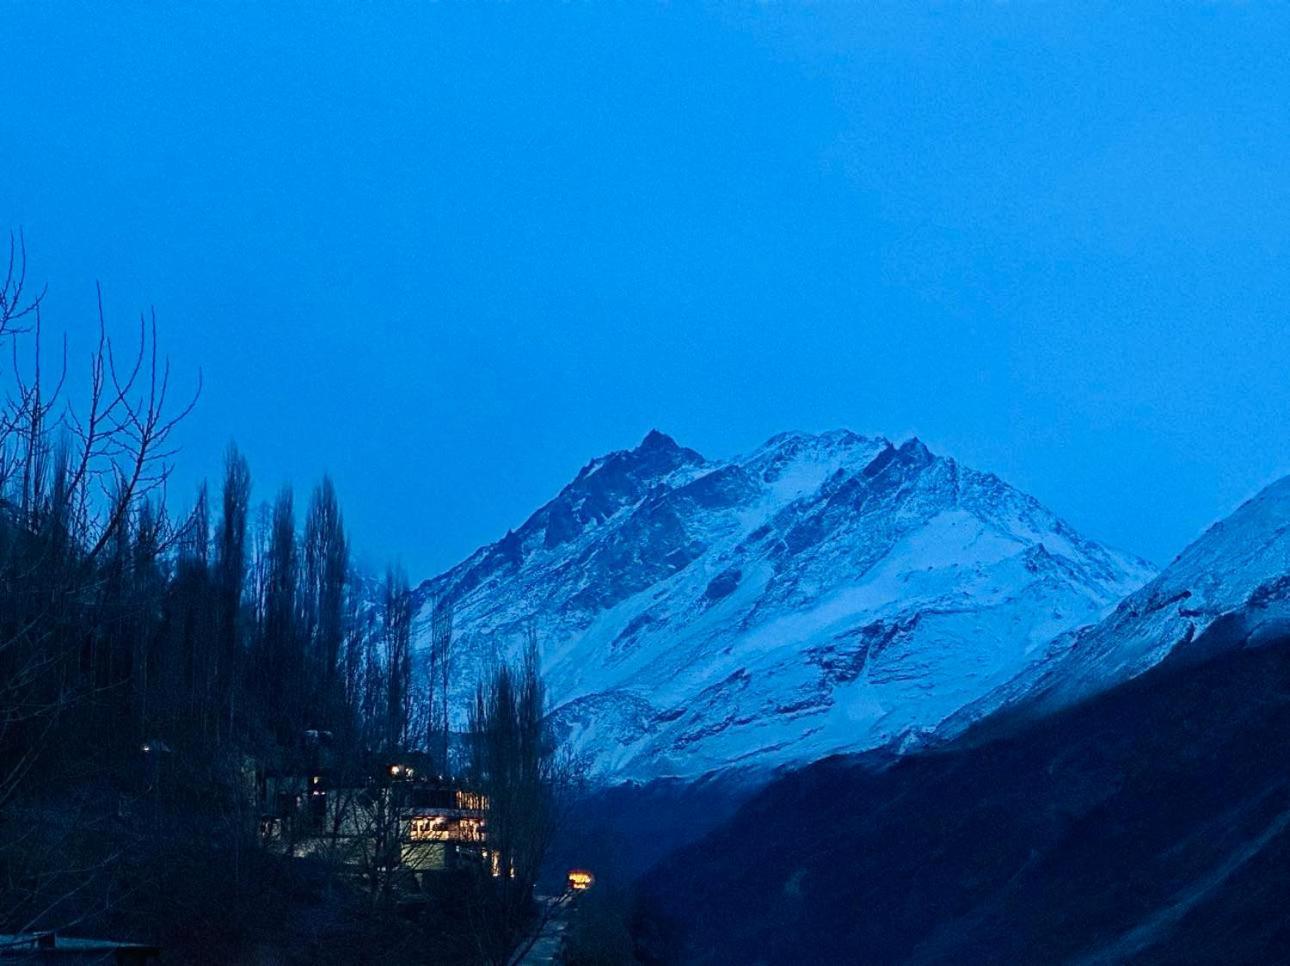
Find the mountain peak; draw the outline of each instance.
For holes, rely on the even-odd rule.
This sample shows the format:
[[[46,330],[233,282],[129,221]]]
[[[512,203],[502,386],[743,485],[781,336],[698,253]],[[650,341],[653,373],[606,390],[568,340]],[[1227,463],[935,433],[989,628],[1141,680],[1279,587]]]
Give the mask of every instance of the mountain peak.
[[[847,447],[873,443],[886,443],[883,437],[866,437],[844,428],[815,433],[803,431],[786,431],[775,434],[763,443],[759,450],[767,450],[781,448],[788,446],[802,446],[812,444],[825,447]]]
[[[638,450],[660,449],[665,450],[681,450],[679,444],[670,436],[655,428],[651,428],[638,446]]]
[[[531,622],[537,621],[556,728],[596,773],[630,777],[701,773],[739,763],[773,765],[882,744],[903,731],[929,727],[1016,674],[1035,647],[1076,626],[1093,622],[1140,580],[1097,545],[1079,538],[1046,512],[1028,512],[1010,487],[981,485],[976,473],[932,454],[917,437],[897,444],[844,431],[779,434],[750,453],[709,461],[654,428],[636,446],[597,458],[498,549],[440,577],[432,587],[452,586],[458,619],[463,695],[475,683],[470,668],[483,668]],[[1051,567],[1042,562],[1037,546],[1054,557]]]
[[[653,473],[659,476],[665,475],[683,466],[701,464],[705,462],[704,457],[696,451],[678,444],[675,439],[655,428],[650,430],[635,448],[620,453],[627,461],[640,467],[641,472]],[[613,459],[615,454],[611,454],[605,461]]]
[[[919,437],[913,436],[902,444],[899,448],[900,452],[909,457],[915,457],[921,460],[930,460],[934,458],[932,453]]]

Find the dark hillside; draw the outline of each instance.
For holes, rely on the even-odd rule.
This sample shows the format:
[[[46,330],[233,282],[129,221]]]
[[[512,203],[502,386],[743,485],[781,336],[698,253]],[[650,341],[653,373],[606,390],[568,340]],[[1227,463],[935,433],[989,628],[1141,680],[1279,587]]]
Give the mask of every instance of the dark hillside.
[[[725,821],[760,787],[737,776],[730,778],[715,777],[694,782],[667,779],[644,783],[627,783],[606,787],[595,787],[578,800],[572,815],[558,832],[548,862],[547,872],[549,887],[563,881],[565,872],[572,867],[592,868],[600,881],[620,886],[627,885],[668,854],[699,839]]]
[[[1286,749],[1290,744],[1290,638],[1261,648],[1171,662],[1074,708],[986,739],[972,733],[942,751],[909,758],[880,773],[841,758],[823,762],[775,782],[714,833],[655,868],[643,882],[642,931],[660,958],[712,963],[851,962],[989,963],[994,962],[1277,962],[1290,958],[1290,917],[1283,901],[1290,883],[1290,793]]]

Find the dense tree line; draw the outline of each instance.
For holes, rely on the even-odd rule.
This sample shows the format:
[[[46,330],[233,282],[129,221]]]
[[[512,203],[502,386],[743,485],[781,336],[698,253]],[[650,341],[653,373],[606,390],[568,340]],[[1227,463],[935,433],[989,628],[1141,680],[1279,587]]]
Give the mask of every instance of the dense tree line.
[[[312,492],[301,537],[290,487],[281,489],[267,513],[251,514],[252,477],[245,458],[231,446],[219,495],[220,515],[212,522],[204,487],[188,517],[176,524],[156,500],[140,497],[125,511],[97,555],[88,551],[89,495],[77,494],[66,450],[56,448],[35,484],[24,517],[0,516],[6,637],[6,769],[13,781],[40,756],[47,762],[63,748],[92,741],[100,757],[133,756],[148,739],[162,736],[173,753],[202,757],[229,746],[248,751],[292,746],[306,728],[364,733],[373,747],[405,744],[411,688],[410,596],[405,581],[392,576],[374,624],[363,625],[363,585],[348,564],[348,542],[332,482],[325,478]],[[341,665],[345,647],[357,647],[361,660],[354,671]],[[377,707],[365,709],[354,702],[358,695],[376,695]],[[347,688],[347,678],[357,675],[361,684]],[[366,639],[376,627],[381,641]]]
[[[184,512],[175,515],[162,498],[175,451],[170,438],[197,395],[173,402],[169,364],[159,355],[154,324],[145,320],[124,362],[101,312],[83,400],[71,405],[65,357],[55,371],[43,356],[42,295],[28,290],[25,247],[15,239],[0,293],[0,336],[15,359],[0,425],[0,931],[84,926],[137,928],[144,920],[191,956],[236,962],[250,936],[274,933],[263,918],[290,901],[302,884],[258,851],[246,788],[255,763],[289,758],[306,732],[329,732],[351,768],[367,757],[418,747],[449,771],[452,605],[436,603],[425,663],[413,656],[413,597],[401,569],[390,567],[382,584],[356,572],[338,494],[327,476],[310,490],[302,518],[290,486],[258,503],[251,467],[232,444],[215,487],[201,486]],[[524,871],[486,906],[511,916],[486,958],[505,961],[537,874],[532,847],[519,831],[518,810],[541,808],[552,757],[544,729],[533,645],[522,672],[502,668],[473,710],[472,780],[497,797],[490,819],[505,835],[505,862]]]

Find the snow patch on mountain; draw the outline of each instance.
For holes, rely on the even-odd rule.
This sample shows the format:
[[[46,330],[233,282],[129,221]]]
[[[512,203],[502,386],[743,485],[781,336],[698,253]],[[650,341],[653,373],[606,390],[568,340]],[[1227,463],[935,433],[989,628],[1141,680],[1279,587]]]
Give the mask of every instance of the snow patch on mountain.
[[[1038,658],[1023,668],[1014,679],[966,708],[943,730],[954,731],[1006,705],[1025,702],[1040,710],[1066,706],[1146,671],[1180,649],[1218,649],[1254,644],[1290,629],[1290,480],[1289,476],[1270,485],[1223,520],[1213,525],[1154,579],[1122,601],[1101,623],[1053,637]]]
[[[1148,564],[1085,539],[1036,501],[991,475],[932,454],[917,438],[899,444],[846,432],[780,434],[748,455],[712,462],[655,430],[636,447],[598,458],[518,529],[417,589],[422,636],[436,595],[454,600],[458,633],[456,668],[461,708],[481,673],[514,650],[530,623],[537,628],[558,733],[597,776],[620,778],[686,777],[734,767],[768,768],[869,748],[929,729],[1007,682],[1044,655],[1051,638],[1099,620],[1114,604],[1153,576]]]

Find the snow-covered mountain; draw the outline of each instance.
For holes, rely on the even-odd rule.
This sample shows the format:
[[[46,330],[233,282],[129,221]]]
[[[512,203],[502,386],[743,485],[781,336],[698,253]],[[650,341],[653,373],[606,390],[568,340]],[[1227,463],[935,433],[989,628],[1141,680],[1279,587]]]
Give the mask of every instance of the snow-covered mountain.
[[[965,708],[945,730],[952,731],[1004,706],[1025,701],[1031,707],[1049,710],[1070,704],[1144,672],[1172,654],[1195,659],[1218,650],[1256,645],[1269,638],[1290,634],[1290,476],[1264,489],[1193,542],[1158,576],[1120,603],[1101,623],[1057,636],[1037,659],[1003,687]]]
[[[1153,575],[1149,564],[1084,539],[1039,503],[993,476],[934,455],[916,438],[899,445],[846,432],[778,435],[748,455],[712,462],[655,430],[638,447],[593,460],[569,485],[518,528],[417,589],[420,633],[425,635],[433,598],[444,593],[455,602],[455,676],[463,706],[479,674],[518,646],[529,623],[536,626],[559,734],[597,776],[620,778],[694,776],[732,767],[766,768],[809,761],[834,752],[862,750],[931,728],[1031,667],[1053,638],[1094,622]]]

